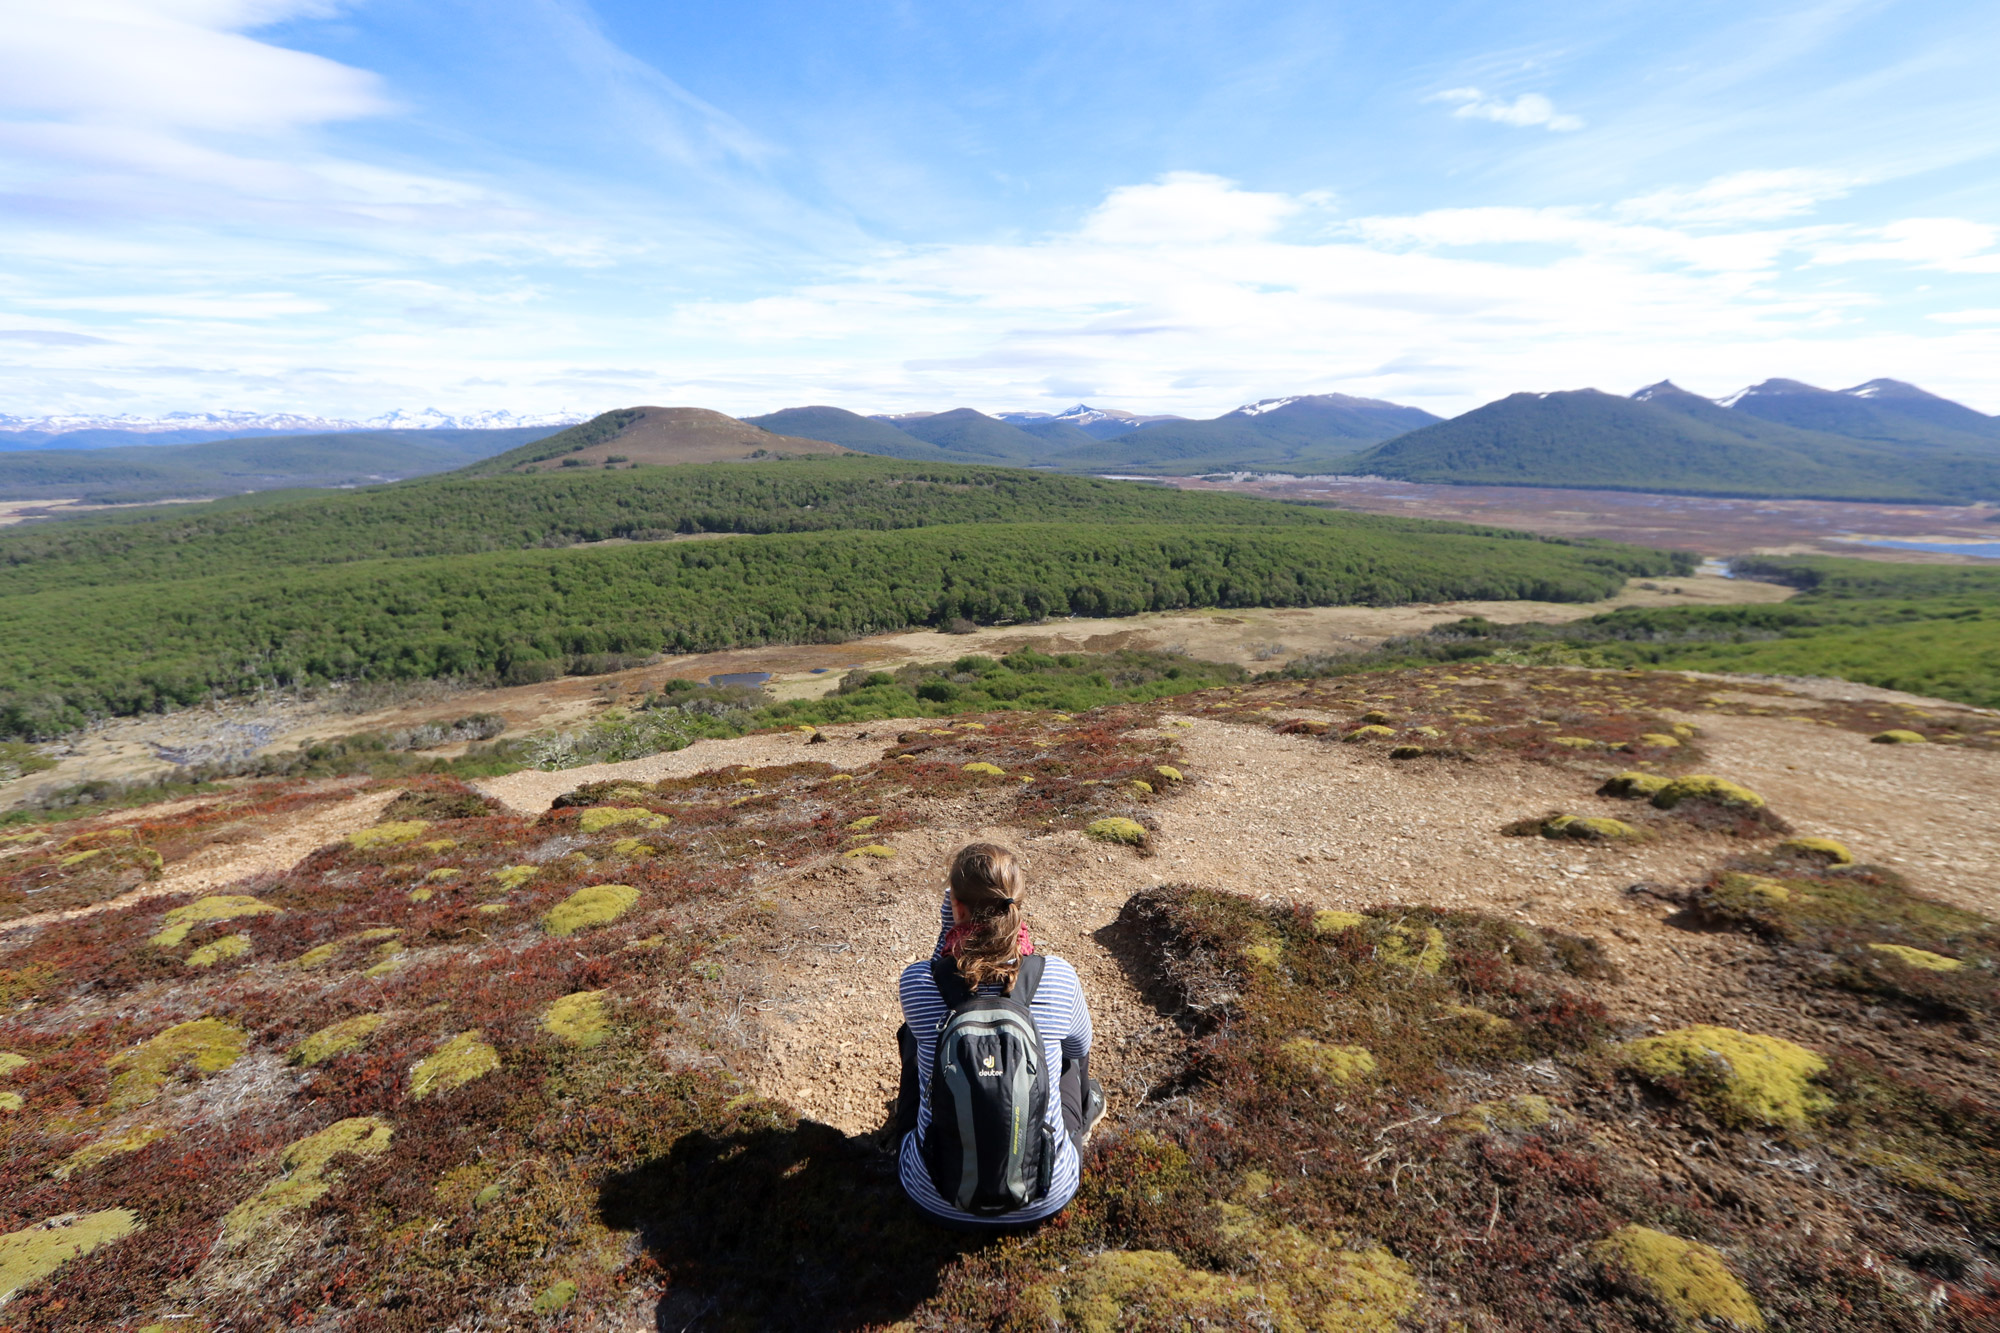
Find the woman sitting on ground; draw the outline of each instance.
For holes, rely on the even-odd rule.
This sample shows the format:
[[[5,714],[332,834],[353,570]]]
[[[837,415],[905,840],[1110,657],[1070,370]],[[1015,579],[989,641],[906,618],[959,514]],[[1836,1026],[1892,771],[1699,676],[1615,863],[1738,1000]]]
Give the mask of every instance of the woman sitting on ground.
[[[1014,854],[998,845],[979,843],[962,848],[953,860],[934,958],[905,968],[899,985],[905,1024],[898,1032],[903,1068],[896,1123],[901,1184],[914,1202],[936,1221],[964,1228],[1014,1227],[1047,1219],[1067,1205],[1080,1183],[1079,1149],[1105,1110],[1101,1088],[1087,1076],[1091,1031],[1088,1008],[1072,965],[1036,952],[1022,916],[1026,879]],[[1016,1127],[1040,1121],[1036,1129],[1023,1136]]]

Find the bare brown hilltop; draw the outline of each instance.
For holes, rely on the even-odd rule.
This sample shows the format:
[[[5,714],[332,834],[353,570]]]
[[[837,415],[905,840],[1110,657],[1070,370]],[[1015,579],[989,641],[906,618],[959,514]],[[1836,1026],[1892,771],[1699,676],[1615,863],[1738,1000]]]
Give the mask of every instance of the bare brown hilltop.
[[[847,454],[854,451],[824,441],[774,434],[716,411],[690,407],[644,406],[629,410],[637,415],[609,438],[554,457],[526,460],[509,469],[518,472],[547,471],[566,466],[630,463],[660,465],[724,462],[778,456]],[[529,447],[537,451],[551,440]]]

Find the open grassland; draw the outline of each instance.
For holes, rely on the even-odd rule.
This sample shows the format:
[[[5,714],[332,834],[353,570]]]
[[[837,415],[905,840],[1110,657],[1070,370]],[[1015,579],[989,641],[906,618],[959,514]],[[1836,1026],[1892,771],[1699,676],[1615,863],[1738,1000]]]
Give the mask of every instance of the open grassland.
[[[223,1327],[918,1330],[1447,1329],[1653,1333],[1696,1328],[1983,1333],[1998,1319],[2000,943],[1989,882],[1943,881],[1921,858],[1977,862],[1995,755],[1966,745],[1870,746],[1864,712],[1773,686],[1482,664],[1231,687],[1085,713],[993,712],[832,737],[745,736],[652,779],[601,773],[551,806],[506,806],[449,779],[381,784],[356,822],[299,861],[235,883],[139,899],[152,849],[162,877],[242,824],[326,809],[330,794],[294,780],[118,821],[22,830],[4,866],[95,914],[0,934],[0,1134],[10,1167],[0,1198],[8,1329]],[[938,855],[973,835],[1016,841],[1030,857],[1036,938],[1086,977],[1113,1112],[1087,1152],[1082,1193],[1057,1221],[1023,1237],[968,1239],[918,1222],[869,1135],[887,1110],[895,971],[935,931]],[[1971,813],[1910,802],[1939,789],[1971,797]]]
[[[119,582],[0,596],[0,735],[41,737],[74,729],[90,717],[163,709],[272,684],[481,675],[529,681],[561,674],[576,658],[700,651],[764,643],[833,641],[919,625],[1029,621],[1052,615],[1109,616],[1199,606],[1378,604],[1470,598],[1587,601],[1608,596],[1632,576],[1685,570],[1686,558],[1639,548],[1560,542],[1372,520],[1253,524],[1083,522],[967,523],[893,530],[777,534],[698,543],[660,543],[244,568],[159,582]]]
[[[1435,627],[1424,636],[1393,640],[1371,655],[1347,662],[1312,659],[1287,668],[1298,674],[1366,668],[1384,660],[1473,659],[1488,657],[1601,665],[1667,666],[1714,671],[1833,677],[1991,708],[2000,706],[2000,567],[1906,564],[1821,557],[1767,558],[1738,562],[1738,569],[1749,576],[1798,586],[1801,594],[1783,602],[1756,605],[1628,608],[1559,625],[1536,623],[1505,626],[1473,618]]]

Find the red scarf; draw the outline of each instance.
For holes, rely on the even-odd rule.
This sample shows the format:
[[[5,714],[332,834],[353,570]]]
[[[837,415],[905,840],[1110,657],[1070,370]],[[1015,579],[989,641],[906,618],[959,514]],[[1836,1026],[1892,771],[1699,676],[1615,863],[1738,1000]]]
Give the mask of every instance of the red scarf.
[[[959,946],[978,928],[979,923],[967,922],[954,925],[944,937],[943,954],[956,957]],[[1017,939],[1019,953],[1025,956],[1034,953],[1034,944],[1028,927],[1023,923],[1019,928]]]

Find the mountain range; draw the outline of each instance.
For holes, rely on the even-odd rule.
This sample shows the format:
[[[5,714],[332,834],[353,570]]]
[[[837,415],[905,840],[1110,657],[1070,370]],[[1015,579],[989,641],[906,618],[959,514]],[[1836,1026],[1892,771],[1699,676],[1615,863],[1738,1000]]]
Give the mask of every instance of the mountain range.
[[[0,499],[216,494],[281,486],[356,484],[460,467],[472,473],[727,460],[852,451],[916,461],[987,464],[1081,473],[1166,477],[1221,472],[1372,475],[1419,482],[1645,490],[1697,494],[1907,501],[2000,500],[2000,420],[1900,381],[1880,378],[1839,391],[1773,378],[1721,399],[1704,398],[1663,380],[1626,397],[1590,389],[1514,394],[1448,420],[1418,408],[1336,393],[1269,398],[1205,420],[1077,405],[1063,412],[983,413],[970,408],[871,416],[827,405],[790,408],[740,421],[702,408],[623,408],[558,431],[553,424],[476,429],[441,426],[442,413],[388,414],[395,425],[371,430],[273,435],[317,418],[258,416],[259,428],[226,441],[134,447],[0,449]],[[248,413],[155,418],[154,442],[168,429],[248,419]],[[492,412],[471,420],[520,420]]]
[[[102,448],[133,444],[193,443],[266,435],[300,435],[373,431],[559,428],[589,419],[586,414],[572,412],[522,415],[500,409],[455,415],[428,408],[415,412],[399,410],[360,420],[321,417],[289,413],[258,413],[245,411],[177,412],[155,417],[78,414],[26,417],[0,414],[0,452],[28,448]]]

